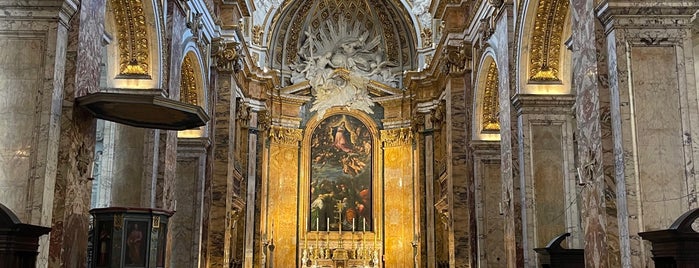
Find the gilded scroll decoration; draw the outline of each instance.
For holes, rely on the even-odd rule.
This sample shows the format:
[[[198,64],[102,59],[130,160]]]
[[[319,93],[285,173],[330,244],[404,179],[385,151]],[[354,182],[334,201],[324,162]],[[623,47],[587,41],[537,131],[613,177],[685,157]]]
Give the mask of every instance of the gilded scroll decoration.
[[[298,142],[302,140],[302,129],[295,129],[276,126],[272,126],[269,132],[269,136],[272,143],[282,144],[287,145],[298,146]]]
[[[563,28],[565,23],[565,19],[569,4],[569,1],[563,0],[540,0],[537,10],[531,42],[529,74],[531,81],[560,81],[559,75],[560,67],[560,58]]]
[[[497,67],[495,62],[491,62],[488,68],[486,78],[483,100],[482,123],[482,132],[493,131],[499,131],[500,129],[498,118],[499,105],[498,88],[499,83]]]
[[[112,0],[111,4],[113,8],[118,34],[118,42],[120,66],[119,74],[128,76],[133,75],[148,75],[149,69],[149,47],[146,23],[142,1],[138,0]]]
[[[196,78],[194,69],[191,58],[188,56],[184,58],[181,70],[181,74],[180,97],[181,101],[189,104],[198,105],[198,98],[197,91]]]
[[[396,128],[398,129],[381,130],[381,139],[385,147],[394,147],[412,144],[413,138],[413,131],[409,128]]]

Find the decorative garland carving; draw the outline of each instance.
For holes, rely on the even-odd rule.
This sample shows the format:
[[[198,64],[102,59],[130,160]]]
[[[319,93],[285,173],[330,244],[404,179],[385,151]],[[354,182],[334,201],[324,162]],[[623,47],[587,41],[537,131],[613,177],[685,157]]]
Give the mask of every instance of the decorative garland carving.
[[[146,23],[142,1],[138,0],[112,0],[111,4],[113,8],[118,36],[118,42],[120,65],[120,69],[119,74],[128,76],[133,75],[148,75],[149,67],[149,47]]]
[[[182,102],[183,102],[195,105],[198,105],[198,96],[197,91],[196,78],[192,61],[190,57],[186,56],[184,59],[181,70],[180,98]]]
[[[385,147],[394,147],[408,145],[412,144],[413,138],[413,133],[412,128],[396,128],[398,129],[381,130],[381,139]]]
[[[294,146],[298,145],[298,142],[302,140],[302,130],[298,129],[286,128],[277,126],[273,126],[270,130],[269,135],[271,142],[274,143],[286,145],[290,145]]]
[[[499,86],[498,71],[495,62],[491,62],[488,68],[486,78],[483,101],[482,122],[482,131],[499,131],[500,127],[498,118],[499,104],[498,90]]]
[[[560,61],[560,54],[565,16],[569,8],[569,1],[565,0],[540,0],[537,10],[531,42],[529,72],[531,81],[560,81],[559,75]]]

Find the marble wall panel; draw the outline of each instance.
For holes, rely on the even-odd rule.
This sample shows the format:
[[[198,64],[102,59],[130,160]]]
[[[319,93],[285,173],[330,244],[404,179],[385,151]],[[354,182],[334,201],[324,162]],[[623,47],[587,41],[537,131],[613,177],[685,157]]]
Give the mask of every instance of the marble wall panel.
[[[72,1],[54,1],[38,5],[33,1],[11,1],[3,4],[3,11],[0,15],[0,42],[3,42],[0,54],[0,98],[0,113],[0,127],[4,130],[0,136],[0,191],[4,193],[0,200],[18,215],[20,220],[27,223],[45,226],[51,226],[60,133],[59,131],[64,79],[64,65],[66,53],[68,20],[76,11],[76,3]],[[40,237],[39,254],[37,258],[37,267],[48,266],[49,236]]]
[[[112,196],[111,205],[114,206],[139,207],[147,205],[147,203],[142,203],[142,196],[150,194],[144,187],[144,181],[147,180],[143,177],[144,139],[146,133],[146,129],[137,128],[115,123],[114,136],[114,149],[112,162],[113,170],[113,178],[111,196]]]
[[[9,208],[24,222],[28,222],[31,214],[27,207],[27,198],[32,184],[32,166],[37,160],[35,138],[32,134],[38,126],[39,115],[41,107],[39,95],[42,91],[36,90],[41,84],[44,57],[31,56],[38,51],[45,51],[46,36],[38,32],[25,34],[16,33],[11,35],[4,34],[0,35],[0,47],[4,47],[0,53],[0,129],[13,131],[3,131],[0,135],[0,193],[0,202]]]
[[[638,159],[639,196],[642,206],[642,230],[646,231],[664,229],[670,226],[674,220],[687,210],[681,197],[686,195],[686,186],[684,182],[684,161],[682,141],[682,130],[680,113],[679,96],[676,74],[675,48],[669,47],[635,47],[631,49],[631,70],[633,78],[633,86],[634,122],[638,136],[638,141],[634,153]]]
[[[299,146],[286,145],[270,143],[268,184],[266,211],[266,215],[267,219],[265,224],[269,240],[274,242],[275,247],[270,262],[273,267],[296,267],[297,247],[300,248],[303,244],[296,232],[305,230],[305,227],[297,230],[296,226],[303,226],[303,224],[298,224],[298,212],[299,178],[298,180],[299,168]]]
[[[170,220],[170,232],[172,233],[170,267],[197,267],[199,264],[199,260],[202,244],[201,246],[202,216],[202,208],[204,196],[204,178],[206,163],[206,147],[209,141],[205,138],[200,139],[178,139],[178,155],[175,197],[176,202],[173,209],[175,213]]]
[[[564,183],[566,179],[564,169],[564,158],[562,147],[562,130],[560,125],[533,125],[530,130],[533,183],[533,195],[534,215],[532,215],[535,221],[533,228],[535,229],[535,238],[528,250],[540,247],[545,247],[550,240],[560,234],[567,230],[565,220],[565,198],[560,198],[565,195]]]
[[[597,12],[607,31],[607,45],[611,102],[611,113],[616,170],[620,236],[622,243],[622,261],[625,265],[646,266],[651,264],[649,244],[641,240],[637,233],[652,228],[667,228],[649,226],[663,224],[669,216],[664,213],[658,215],[646,214],[646,206],[654,212],[665,206],[670,214],[696,205],[693,188],[696,183],[694,165],[698,150],[697,143],[692,137],[699,132],[695,122],[699,120],[697,111],[696,90],[691,61],[689,26],[691,17],[699,8],[699,2],[685,1],[681,6],[671,6],[666,2],[637,1],[633,6],[612,4],[602,8]],[[668,160],[666,168],[669,173],[658,180],[655,170],[645,169],[648,164],[650,169],[658,167],[657,159]],[[654,183],[668,183],[661,190],[670,190],[668,194],[660,196],[652,189]],[[675,204],[669,194],[675,194],[681,201]],[[685,179],[672,181],[669,176],[679,176]],[[661,127],[657,120],[677,120],[673,122],[663,122]],[[651,100],[656,94],[663,94],[659,98]],[[646,121],[651,115],[657,117]],[[624,254],[627,249],[630,253]]]
[[[478,257],[477,265],[484,268],[493,267],[502,267],[506,266],[505,251],[503,243],[504,239],[504,234],[501,222],[502,222],[501,206],[502,188],[501,184],[499,150],[499,142],[491,142],[473,141],[471,144],[474,152],[474,156],[475,198],[476,205],[475,210],[477,219]]]
[[[414,253],[411,243],[414,238],[414,232],[415,228],[413,215],[415,214],[413,179],[412,174],[412,149],[410,144],[400,146],[384,148],[384,205],[385,209],[384,216],[384,228],[379,228],[385,232],[383,235],[385,243],[383,245],[385,258],[384,263],[385,267],[414,267]]]

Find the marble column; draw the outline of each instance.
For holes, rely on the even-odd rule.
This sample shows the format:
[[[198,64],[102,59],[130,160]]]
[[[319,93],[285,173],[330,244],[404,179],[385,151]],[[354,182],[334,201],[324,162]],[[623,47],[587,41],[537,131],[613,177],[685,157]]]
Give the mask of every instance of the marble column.
[[[473,168],[475,193],[475,213],[477,228],[477,242],[478,254],[476,266],[485,268],[504,267],[506,263],[505,261],[504,234],[501,224],[502,220],[501,205],[502,189],[500,171],[500,146],[499,141],[472,141],[470,144],[473,156]]]
[[[574,134],[574,121],[572,109],[575,99],[574,95],[545,95],[517,94],[513,100],[513,106],[517,112],[518,118],[519,159],[522,163],[520,173],[520,180],[523,185],[522,212],[525,266],[540,266],[538,257],[533,248],[545,247],[550,240],[562,233],[570,232],[573,236],[567,240],[568,248],[582,248],[582,242],[579,212],[577,208],[578,191],[575,179]]]
[[[262,244],[267,242],[265,237],[256,237],[256,230],[260,231],[261,227],[257,225],[261,223],[260,218],[259,207],[256,207],[257,200],[258,188],[261,183],[259,172],[265,172],[259,170],[259,164],[262,157],[258,155],[258,148],[264,148],[264,139],[260,138],[260,134],[266,132],[268,127],[267,111],[263,102],[252,99],[247,103],[250,107],[250,114],[249,127],[247,136],[247,160],[246,181],[245,218],[244,267],[251,268],[255,265],[255,256],[264,256],[266,249]],[[261,262],[264,266],[265,261],[263,257]],[[261,243],[256,245],[256,241]],[[257,249],[258,254],[254,254]]]
[[[0,129],[4,130],[0,138],[0,183],[0,202],[13,211],[23,223],[46,226],[52,226],[54,189],[57,170],[64,77],[69,20],[76,12],[78,1],[17,1],[4,1],[0,18],[0,46],[2,50],[0,60],[0,100]],[[36,262],[40,268],[48,265],[49,239],[47,235],[40,239],[39,255]]]
[[[87,241],[89,218],[92,166],[95,141],[95,118],[82,108],[76,106],[75,99],[90,92],[98,92],[99,88],[103,25],[105,13],[105,6],[98,2],[82,2],[78,16],[73,17],[70,28],[65,68],[65,77],[61,123],[61,138],[59,143],[58,160],[53,205],[52,231],[50,235],[49,266],[60,265],[66,267],[85,267],[87,256]]]
[[[495,50],[499,85],[499,111],[501,160],[503,217],[506,259],[507,267],[523,267],[524,261],[522,240],[521,193],[521,184],[519,176],[520,165],[518,149],[520,144],[517,135],[517,116],[512,106],[511,99],[515,92],[510,81],[512,72],[510,62],[514,59],[512,51],[514,37],[512,32],[514,20],[514,8],[511,3],[506,3],[499,8],[493,16],[496,16],[495,30],[489,42]]]
[[[420,164],[424,167],[420,170],[425,173],[418,175],[424,179],[423,193],[425,214],[425,219],[423,233],[425,244],[425,254],[426,267],[430,268],[434,268],[436,264],[435,231],[436,217],[434,205],[435,203],[434,189],[435,185],[434,166],[434,137],[433,126],[431,118],[431,111],[435,108],[433,102],[429,102],[421,104],[417,104],[416,123],[421,132],[423,144],[419,145],[424,149],[421,159],[425,160]]]
[[[228,209],[228,200],[230,188],[229,183],[233,177],[234,163],[235,137],[235,129],[236,93],[234,76],[232,72],[219,71],[215,76],[214,82],[217,94],[214,103],[214,113],[212,125],[213,131],[211,176],[207,191],[210,191],[208,202],[208,220],[206,238],[206,258],[205,265],[212,267],[223,267],[229,261],[225,259],[226,229],[226,216]]]
[[[691,208],[697,207],[697,179],[694,173],[699,147],[692,137],[698,134],[699,110],[692,47],[692,25],[696,23],[692,18],[699,8],[699,3],[692,1],[661,2],[655,1],[603,1],[596,11],[605,28],[607,61],[609,71],[610,105],[611,124],[614,147],[619,227],[623,265],[637,267],[652,265],[650,243],[639,238],[637,232],[668,228],[679,215]]]
[[[583,1],[571,1],[574,34],[572,38],[573,58],[573,90],[576,94],[576,116],[578,127],[577,135],[579,167],[579,181],[584,185],[581,190],[583,215],[582,216],[585,246],[585,261],[586,267],[609,267],[608,259],[607,242],[607,229],[605,213],[604,190],[604,179],[602,167],[602,156],[600,118],[599,113],[599,94],[593,6],[593,0],[585,0]]]
[[[203,213],[204,186],[206,167],[206,159],[208,148],[210,143],[208,138],[178,138],[178,154],[176,176],[175,203],[172,210],[176,212],[169,221],[172,240],[170,239],[171,249],[170,267],[198,267],[201,248]]]
[[[450,73],[447,84],[446,103],[446,121],[443,127],[446,131],[447,156],[448,160],[446,164],[448,177],[447,188],[451,192],[447,195],[451,208],[454,242],[454,267],[474,267],[477,259],[476,236],[475,193],[472,160],[467,141],[471,140],[471,110],[466,107],[473,107],[472,98],[472,88],[469,81],[466,77],[470,77],[470,71],[461,70],[457,72]]]

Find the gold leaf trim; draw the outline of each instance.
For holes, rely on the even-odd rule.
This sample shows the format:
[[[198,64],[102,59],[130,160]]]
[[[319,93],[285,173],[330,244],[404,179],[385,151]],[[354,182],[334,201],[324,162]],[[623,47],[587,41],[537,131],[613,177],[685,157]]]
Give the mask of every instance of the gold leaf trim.
[[[559,74],[561,49],[563,28],[565,23],[565,19],[569,6],[569,1],[565,0],[540,0],[537,10],[531,42],[529,72],[531,81],[560,81]]]
[[[499,96],[498,92],[499,86],[499,81],[497,67],[495,62],[491,62],[488,68],[483,98],[482,131],[499,131],[500,127],[498,118],[499,104]]]
[[[146,22],[143,5],[141,0],[111,0],[114,8],[114,12],[118,34],[118,42],[120,65],[120,75],[148,75],[149,65],[149,47]]]
[[[181,73],[181,101],[189,104],[198,105],[198,99],[196,79],[195,73],[192,61],[189,55],[184,58],[182,66]]]

